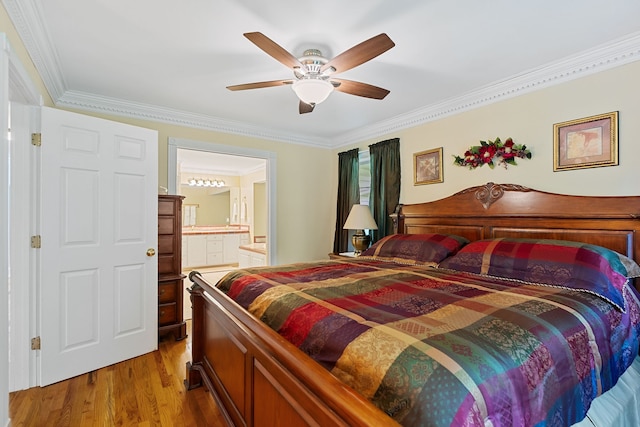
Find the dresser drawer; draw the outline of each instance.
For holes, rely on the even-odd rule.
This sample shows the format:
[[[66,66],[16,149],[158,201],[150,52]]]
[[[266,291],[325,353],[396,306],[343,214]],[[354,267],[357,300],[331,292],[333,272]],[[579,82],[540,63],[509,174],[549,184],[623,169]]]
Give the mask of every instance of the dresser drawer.
[[[171,282],[160,283],[158,287],[158,300],[159,304],[166,303],[176,302],[176,294],[177,296],[176,290],[179,285],[181,281],[169,281]]]
[[[173,303],[159,304],[158,309],[158,322],[160,326],[176,322],[177,316],[176,304],[174,301]]]
[[[174,226],[175,222],[174,217],[158,217],[158,234],[161,235],[168,235],[166,234],[174,235],[176,231]]]
[[[176,210],[176,205],[174,200],[159,200],[158,207],[158,215],[167,215],[171,216],[175,214]]]
[[[176,273],[176,268],[175,269],[176,260],[175,255],[158,255],[158,274],[165,274]],[[178,266],[177,270],[179,270],[181,266]]]
[[[158,235],[158,254],[173,254],[174,251],[175,237],[174,235]]]

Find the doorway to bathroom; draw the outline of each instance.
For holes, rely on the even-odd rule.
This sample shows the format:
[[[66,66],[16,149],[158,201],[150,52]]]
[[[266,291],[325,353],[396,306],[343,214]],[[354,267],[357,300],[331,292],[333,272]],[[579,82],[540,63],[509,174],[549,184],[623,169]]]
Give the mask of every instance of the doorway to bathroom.
[[[275,219],[273,213],[275,205],[275,153],[197,141],[170,138],[168,158],[168,193],[184,195],[183,206],[182,254],[183,273],[187,274],[193,270],[199,271],[209,281],[214,283],[230,270],[240,267],[271,265],[275,262]],[[190,305],[185,297],[184,317],[189,319]],[[185,279],[185,288],[191,285]]]

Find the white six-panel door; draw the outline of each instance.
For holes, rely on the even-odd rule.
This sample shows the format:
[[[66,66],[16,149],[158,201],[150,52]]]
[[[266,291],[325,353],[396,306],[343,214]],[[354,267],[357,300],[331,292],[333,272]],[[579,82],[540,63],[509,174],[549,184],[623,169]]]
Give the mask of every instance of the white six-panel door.
[[[157,348],[157,257],[147,250],[157,248],[157,131],[49,108],[42,109],[41,182],[41,237],[39,290],[40,298],[40,385],[46,385],[146,353]]]

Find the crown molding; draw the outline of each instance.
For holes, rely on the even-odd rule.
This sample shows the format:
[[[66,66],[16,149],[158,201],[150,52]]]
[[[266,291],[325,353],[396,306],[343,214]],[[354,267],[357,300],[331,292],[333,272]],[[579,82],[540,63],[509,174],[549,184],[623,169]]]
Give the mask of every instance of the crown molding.
[[[505,80],[493,83],[458,97],[412,111],[331,139],[311,138],[307,135],[295,135],[226,120],[148,105],[138,104],[76,92],[68,91],[57,101],[57,105],[74,108],[186,126],[283,142],[333,149],[386,135],[477,108],[620,66],[640,60],[640,32],[627,37],[565,59],[536,68]]]
[[[46,24],[42,18],[43,14],[37,0],[1,0],[9,16],[29,54],[51,97],[55,101],[65,93],[67,87],[56,51],[50,39]]]
[[[214,117],[146,104],[133,102],[76,91],[66,91],[64,95],[56,101],[56,106],[137,119],[159,122],[175,125],[259,138],[281,142],[327,148],[324,138],[316,138],[305,135],[277,132],[272,129],[250,125],[237,121],[225,120]]]
[[[389,119],[342,135],[338,146],[344,146],[399,131],[511,98],[617,67],[640,60],[640,31],[625,37],[574,56],[536,68],[504,80],[493,83],[463,95],[401,115]]]
[[[55,50],[50,40],[37,0],[2,0],[8,13],[40,74],[49,93],[57,106],[208,130],[288,143],[332,149],[368,140],[484,106],[633,62],[640,59],[640,31],[579,54],[528,71],[504,80],[490,84],[461,96],[415,110],[329,139],[297,134],[278,132],[270,129],[204,115],[74,91],[67,89]]]
[[[297,135],[286,133],[279,133],[272,130],[217,118],[147,105],[134,103],[72,91],[68,91],[57,101],[56,105],[135,118],[143,119],[265,139],[331,149],[367,140],[396,132],[521,95],[640,60],[640,32],[627,37],[565,59],[536,68],[505,80],[493,83],[458,97],[412,111],[331,139],[311,138],[307,135]]]

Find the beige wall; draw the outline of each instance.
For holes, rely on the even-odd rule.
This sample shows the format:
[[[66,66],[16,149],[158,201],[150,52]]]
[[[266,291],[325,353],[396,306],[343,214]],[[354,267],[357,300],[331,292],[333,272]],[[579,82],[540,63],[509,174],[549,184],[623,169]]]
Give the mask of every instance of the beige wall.
[[[254,221],[253,236],[267,236],[267,227],[268,213],[266,208],[268,200],[267,195],[266,185],[264,182],[256,183],[253,184],[254,193],[254,207],[253,212]]]
[[[241,223],[249,226],[251,239],[258,235],[267,236],[267,229],[266,216],[256,219],[256,210],[259,212],[266,212],[268,205],[268,201],[266,198],[262,199],[256,199],[255,188],[256,183],[266,183],[267,179],[266,168],[264,168],[242,176],[240,179],[240,203],[239,207],[241,211]],[[256,202],[263,199],[263,202],[258,206]],[[261,229],[260,233],[257,232],[257,223]],[[242,217],[244,214],[244,220]]]
[[[518,184],[545,191],[583,195],[640,195],[640,177],[637,161],[640,157],[640,81],[640,60],[630,64],[499,102],[358,144],[358,148],[365,148],[370,144],[393,137],[400,137],[402,164],[402,174],[400,202],[406,204],[439,199],[467,187],[489,182]],[[612,111],[619,111],[619,166],[605,167],[553,172],[553,124]],[[486,166],[473,170],[453,165],[453,155],[462,155],[470,145],[479,145],[479,140],[512,137],[516,143],[527,145],[533,156],[531,160],[518,160],[518,165],[505,169],[497,167],[492,170]],[[443,146],[444,183],[413,186],[413,153]],[[333,181],[335,194],[337,171],[337,153],[353,147],[349,146],[334,150]]]

